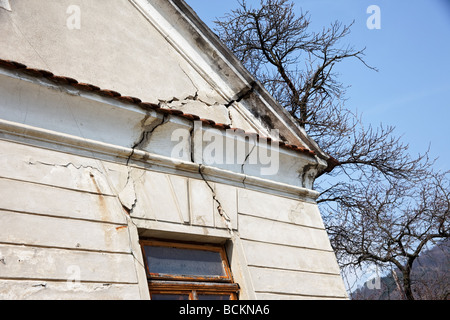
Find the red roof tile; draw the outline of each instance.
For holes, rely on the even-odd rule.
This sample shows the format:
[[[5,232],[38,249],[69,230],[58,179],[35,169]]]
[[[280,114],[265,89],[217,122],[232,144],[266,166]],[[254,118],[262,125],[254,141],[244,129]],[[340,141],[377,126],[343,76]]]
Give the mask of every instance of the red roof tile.
[[[27,66],[23,64],[13,61],[8,60],[4,60],[0,59],[0,66],[8,69],[15,70],[19,69],[23,69],[27,68]]]
[[[143,102],[139,104],[139,106],[147,110],[155,110],[160,109],[160,106],[156,105],[157,104]]]
[[[212,120],[208,119],[201,119],[199,120],[203,122],[202,123],[206,125],[215,126],[216,124],[216,122]]]
[[[75,79],[67,77],[59,76],[51,76],[53,77],[49,77],[49,80],[58,84],[67,85],[71,85],[78,84],[78,81]]]
[[[121,94],[117,92],[112,90],[102,89],[98,92],[101,95],[108,97],[114,98],[117,97],[121,96]]]
[[[217,122],[214,126],[215,128],[223,130],[227,130],[231,128],[231,126],[226,124],[218,123],[217,125]]]
[[[73,84],[72,86],[80,90],[91,91],[98,91],[102,90],[98,87],[90,84],[84,83],[75,83],[77,84]]]
[[[143,101],[138,98],[133,97],[129,96],[116,96],[115,99],[125,103],[135,104],[139,104]]]
[[[200,117],[196,115],[190,114],[184,114],[180,116],[184,117],[184,118],[192,121],[196,121],[200,120]]]
[[[27,68],[23,70],[23,72],[29,75],[37,77],[45,77],[47,78],[55,76],[50,72],[45,70],[37,69]]]

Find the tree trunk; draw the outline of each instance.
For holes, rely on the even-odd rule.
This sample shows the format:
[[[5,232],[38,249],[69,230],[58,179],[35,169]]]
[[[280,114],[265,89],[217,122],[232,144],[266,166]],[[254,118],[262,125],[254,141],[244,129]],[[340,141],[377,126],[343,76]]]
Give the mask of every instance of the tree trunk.
[[[403,289],[398,278],[397,273],[393,270],[392,269],[392,274],[396,284],[398,290],[401,297],[401,299],[405,300],[406,298],[405,294],[404,293]]]
[[[403,283],[404,293],[407,300],[415,300],[412,290],[411,285],[411,281],[410,274],[411,269],[409,268],[403,272]]]

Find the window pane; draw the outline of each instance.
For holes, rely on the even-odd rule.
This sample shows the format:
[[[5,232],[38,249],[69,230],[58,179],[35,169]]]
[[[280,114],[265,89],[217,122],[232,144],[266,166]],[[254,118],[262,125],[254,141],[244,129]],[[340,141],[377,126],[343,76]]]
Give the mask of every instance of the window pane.
[[[189,300],[189,295],[173,294],[152,294],[151,297],[152,300]]]
[[[207,277],[218,276],[226,276],[220,252],[199,250],[191,249],[156,246],[145,246],[145,250],[149,272],[152,274],[162,274],[184,276],[203,276]]]
[[[198,297],[198,300],[231,300],[230,297],[230,295],[204,295],[200,294],[196,297]]]

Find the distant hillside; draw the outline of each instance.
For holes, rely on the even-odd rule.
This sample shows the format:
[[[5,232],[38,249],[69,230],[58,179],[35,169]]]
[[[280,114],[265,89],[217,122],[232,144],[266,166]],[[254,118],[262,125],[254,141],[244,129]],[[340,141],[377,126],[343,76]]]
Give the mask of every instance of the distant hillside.
[[[413,265],[412,277],[413,281],[412,285],[415,299],[420,300],[450,300],[450,240],[445,240],[431,249],[423,252]],[[392,274],[381,278],[381,289],[368,289],[366,285],[352,292],[351,297],[355,300],[397,300],[403,298],[397,287],[396,283]],[[400,271],[396,270],[400,283],[402,277]]]

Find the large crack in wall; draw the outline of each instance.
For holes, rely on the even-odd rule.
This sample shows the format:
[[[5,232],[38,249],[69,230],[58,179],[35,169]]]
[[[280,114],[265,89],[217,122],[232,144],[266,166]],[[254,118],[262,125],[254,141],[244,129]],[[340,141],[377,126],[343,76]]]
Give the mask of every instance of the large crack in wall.
[[[28,165],[34,165],[32,166],[39,165],[55,167],[59,167],[66,168],[72,167],[76,169],[76,170],[85,169],[89,169],[97,171],[102,174],[104,174],[97,168],[92,166],[80,165],[75,164],[71,162],[64,164],[46,163],[47,162],[38,161],[34,161],[30,160],[29,162],[28,160]]]
[[[220,123],[231,125],[233,124],[232,120],[229,114],[229,111],[226,105],[222,103],[210,101],[210,102],[203,100],[199,97],[198,92],[194,94],[183,98],[177,98],[175,97],[170,100],[160,100],[158,104],[160,108],[172,109],[176,109],[188,114],[193,114],[197,115],[201,118],[214,120],[215,122]]]
[[[230,234],[233,236],[233,232],[232,221],[224,209],[224,207],[221,202],[218,198],[216,193],[214,189],[206,178],[204,172],[203,174],[204,167],[201,163],[199,166],[199,173],[206,184],[210,190],[212,194],[213,201],[217,204],[217,210],[219,214],[222,218]]]
[[[244,161],[241,166],[241,174],[245,175],[244,176],[244,178],[242,182],[245,188],[246,186],[245,182],[247,178],[247,174],[246,176],[244,168],[252,153],[253,153],[257,146],[256,141],[253,141],[254,143],[253,147],[251,149],[247,155],[246,156]],[[251,141],[253,140],[251,139],[250,139]]]
[[[126,166],[127,166],[128,174],[126,183],[122,191],[118,195],[119,200],[126,211],[131,216],[137,204],[138,200],[136,193],[135,180],[132,176],[133,172],[133,168],[130,166],[130,162],[136,151],[136,149],[142,149],[144,145],[148,145],[150,139],[155,130],[168,122],[168,118],[165,114],[162,119],[153,120],[150,124],[146,124],[149,119],[151,115],[147,114],[141,122],[141,135],[139,139],[133,144],[132,151],[127,159]]]
[[[202,117],[201,112],[204,112],[205,118],[232,125],[233,123],[229,109],[232,105],[241,101],[250,95],[254,91],[256,83],[252,83],[251,87],[246,87],[233,98],[225,104],[214,103],[214,104],[209,103],[199,98],[198,91],[193,94],[180,99],[175,97],[169,100],[159,100],[159,107],[163,108],[180,110],[186,113],[197,114]],[[150,143],[151,138],[156,129],[164,125],[169,121],[170,116],[166,115],[161,119],[149,121],[151,117],[149,113],[140,122],[141,134],[139,138],[133,145],[132,150],[126,162],[128,173],[126,182],[124,187],[119,193],[118,197],[123,207],[131,218],[139,200],[136,191],[136,178],[133,173],[134,171],[131,165],[131,161],[137,150],[144,150]],[[203,131],[197,131],[195,121],[192,121],[192,126],[190,129],[190,161],[193,163],[200,162],[198,165],[198,173],[211,192],[214,206],[222,219],[230,234],[233,235],[232,220],[225,210],[222,201],[215,191],[214,184],[207,177],[203,163],[203,159],[197,160],[195,154],[196,150],[196,134],[203,134]],[[248,144],[249,148],[246,154],[245,158],[241,165],[241,172],[244,177],[242,181],[244,188],[247,177],[245,173],[245,168],[251,155],[257,148],[257,141],[251,137]],[[201,139],[197,143],[203,143]],[[193,111],[189,112],[191,108]]]

